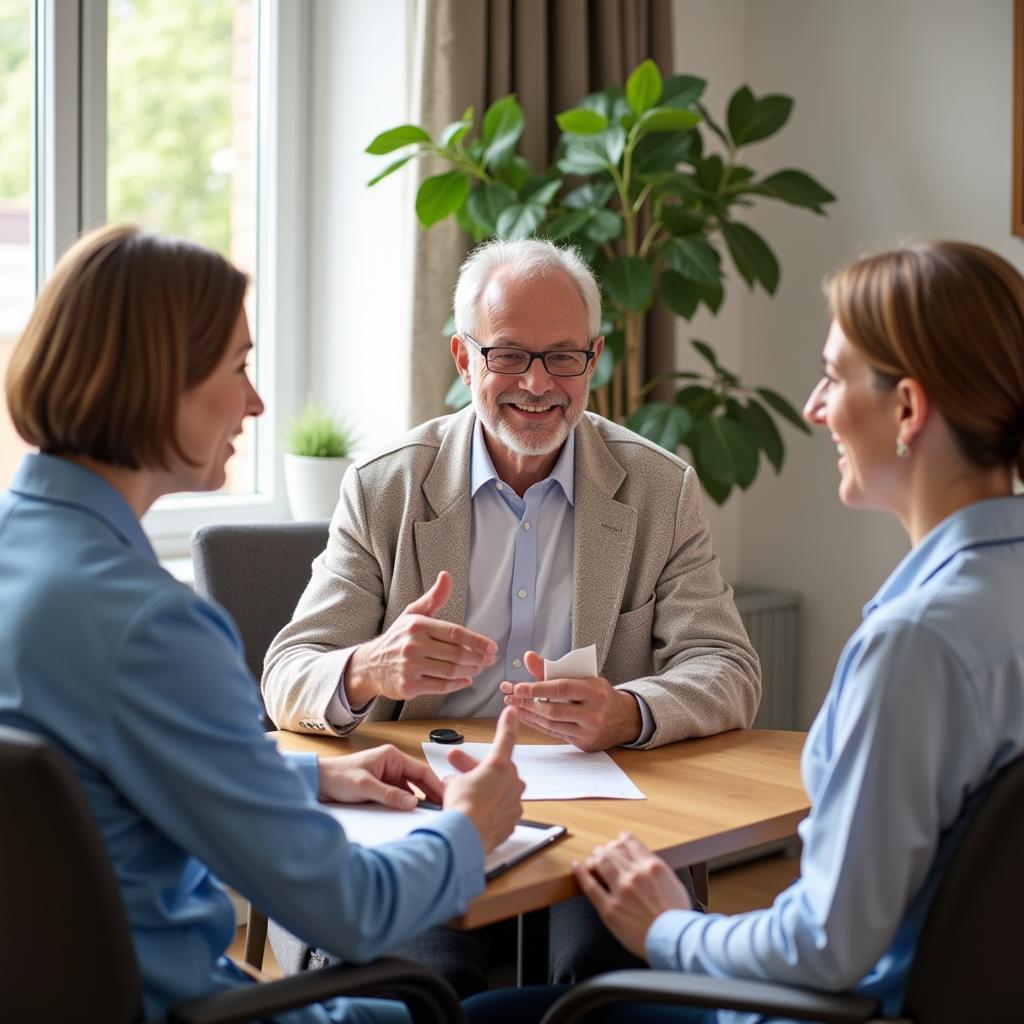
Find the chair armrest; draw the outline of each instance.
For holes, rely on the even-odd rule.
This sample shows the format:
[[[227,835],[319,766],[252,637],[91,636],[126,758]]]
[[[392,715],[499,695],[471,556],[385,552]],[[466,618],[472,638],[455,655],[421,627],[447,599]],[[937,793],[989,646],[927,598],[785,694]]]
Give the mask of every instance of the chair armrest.
[[[627,970],[613,972],[595,977],[575,987],[554,1005],[543,1018],[542,1024],[575,1024],[597,1009],[621,1002],[646,1002],[751,1011],[826,1024],[860,1024],[874,1017],[878,1008],[877,1000],[850,994],[830,994],[765,982],[694,975],[667,971]]]
[[[181,1003],[170,1008],[167,1019],[172,1024],[234,1024],[265,1019],[288,1010],[318,1002],[337,996],[375,996],[395,998],[405,1003],[417,1024],[462,1024],[465,1020],[458,998],[447,982],[421,965],[395,958],[381,958],[366,966],[337,965],[320,970],[308,971],[269,983],[244,986]]]

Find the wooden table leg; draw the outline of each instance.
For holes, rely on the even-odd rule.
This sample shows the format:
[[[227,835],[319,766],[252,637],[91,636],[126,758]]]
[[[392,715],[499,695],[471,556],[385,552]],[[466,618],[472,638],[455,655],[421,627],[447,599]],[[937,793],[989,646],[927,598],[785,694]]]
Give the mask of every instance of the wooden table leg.
[[[527,985],[544,985],[548,983],[549,975],[549,938],[550,916],[549,908],[543,908],[518,916],[517,961],[517,985],[521,987]]]
[[[263,964],[268,925],[267,917],[250,905],[248,912],[244,956],[244,961],[261,971]]]

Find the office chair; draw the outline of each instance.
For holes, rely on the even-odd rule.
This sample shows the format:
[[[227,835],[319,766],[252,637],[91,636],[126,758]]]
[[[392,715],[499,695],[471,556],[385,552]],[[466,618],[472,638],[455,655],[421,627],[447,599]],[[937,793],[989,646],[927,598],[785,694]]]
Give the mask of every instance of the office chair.
[[[76,1020],[95,1020],[110,1024],[133,1024],[142,1018],[141,983],[128,920],[96,821],[66,758],[52,743],[23,730],[0,726],[0,946],[0,1020],[25,1024],[48,1024]],[[221,1024],[257,1020],[339,995],[383,995],[405,1001],[417,1022],[443,1024],[465,1020],[456,996],[444,981],[418,965],[395,959],[381,959],[367,966],[330,968],[265,984],[252,984],[172,1006],[166,1020],[183,1024]]]
[[[290,621],[298,600],[310,578],[312,561],[325,549],[328,537],[328,521],[209,525],[199,528],[192,534],[191,547],[197,593],[227,608],[237,624],[244,644],[246,662],[256,680],[261,679],[265,653],[276,634]]]
[[[1024,864],[1024,760],[1022,756],[1003,769],[991,784],[963,834],[940,881],[922,930],[910,972],[899,1019],[904,1024],[963,1024],[972,1020],[994,1024],[1024,1019],[1024,985],[1020,980],[1020,931],[1024,917],[1024,884],[1020,875]],[[550,1009],[541,1024],[576,1024],[598,1009],[624,1002],[643,1002],[759,1012],[770,1016],[837,1024],[857,1024],[878,1018],[878,1001],[855,994],[828,994],[770,983],[692,975],[666,971],[623,971],[610,973],[580,984]]]

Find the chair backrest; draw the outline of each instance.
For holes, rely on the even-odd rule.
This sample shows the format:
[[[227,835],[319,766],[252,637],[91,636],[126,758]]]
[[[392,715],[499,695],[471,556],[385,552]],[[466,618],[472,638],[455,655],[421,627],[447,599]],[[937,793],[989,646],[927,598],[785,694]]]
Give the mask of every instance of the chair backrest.
[[[947,1022],[1024,1020],[1024,983],[1020,978],[1024,899],[1024,756],[1004,768],[989,786],[952,855],[940,881],[919,940],[904,999],[904,1014],[919,1024],[943,1024]]]
[[[291,618],[298,600],[310,578],[312,560],[325,549],[328,537],[328,525],[326,521],[252,524],[219,524],[200,528],[192,535],[192,554],[197,592],[225,607],[237,624],[244,644],[246,662],[257,681],[261,677],[265,653],[271,641]]]
[[[23,730],[0,726],[0,1020],[31,1024],[64,1020],[95,1020],[110,1024],[126,1024],[141,1019],[141,985],[129,924],[107,853],[92,813],[66,757],[47,741]]]

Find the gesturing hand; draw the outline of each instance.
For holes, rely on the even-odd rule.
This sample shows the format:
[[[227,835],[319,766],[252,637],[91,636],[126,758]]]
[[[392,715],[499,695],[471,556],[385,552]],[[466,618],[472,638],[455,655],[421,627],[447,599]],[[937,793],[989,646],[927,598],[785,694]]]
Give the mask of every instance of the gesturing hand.
[[[319,759],[319,799],[343,803],[375,802],[398,809],[409,810],[416,806],[417,799],[410,789],[410,784],[417,786],[430,801],[440,802],[443,794],[442,786],[434,772],[422,762],[403,753],[389,743],[353,754]]]
[[[382,635],[357,647],[349,660],[345,674],[345,689],[351,708],[361,708],[374,697],[380,695],[396,700],[406,700],[424,694],[446,694],[468,686],[485,665],[493,664],[497,650],[496,642],[458,625],[433,618],[450,597],[453,584],[449,573],[442,571],[433,585],[423,596],[412,602]]]
[[[485,852],[489,852],[508,838],[522,814],[521,796],[525,788],[512,761],[512,755],[518,730],[517,712],[507,707],[498,719],[494,743],[488,755],[482,762],[478,762],[464,751],[456,748],[448,754],[449,763],[461,774],[444,778],[444,794],[443,805],[446,810],[457,810],[467,815],[478,829]]]
[[[502,682],[500,686],[506,704],[520,709],[523,723],[571,743],[583,750],[600,750],[637,740],[641,733],[642,719],[637,699],[628,691],[618,690],[602,677],[575,679],[562,678],[543,680],[544,669],[543,660],[536,652],[528,651],[525,656],[526,667],[538,681],[531,683]]]
[[[642,959],[646,959],[646,937],[655,919],[668,909],[693,910],[693,904],[686,889],[669,866],[629,833],[623,833],[617,840],[595,849],[584,864],[574,862],[573,871],[580,888],[593,904],[607,927],[626,948]]]

